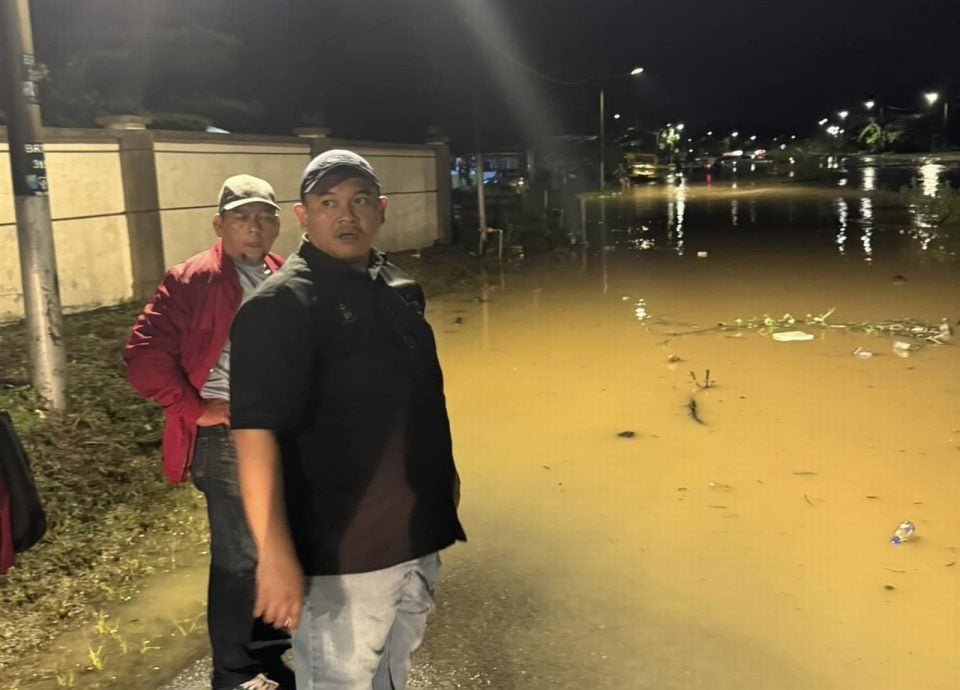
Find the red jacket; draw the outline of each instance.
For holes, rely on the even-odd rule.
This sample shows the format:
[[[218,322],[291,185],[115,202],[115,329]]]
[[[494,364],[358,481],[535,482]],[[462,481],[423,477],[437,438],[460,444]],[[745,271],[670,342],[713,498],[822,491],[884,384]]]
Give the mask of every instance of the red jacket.
[[[170,269],[133,327],[124,352],[129,382],[139,394],[161,404],[165,417],[162,447],[164,472],[169,481],[176,483],[184,482],[192,460],[196,434],[196,422],[203,410],[199,393],[216,362],[228,338],[232,321],[241,303],[242,291],[232,260],[223,254],[220,239],[212,248],[194,256]],[[264,260],[273,272],[283,264],[282,257],[271,253]]]

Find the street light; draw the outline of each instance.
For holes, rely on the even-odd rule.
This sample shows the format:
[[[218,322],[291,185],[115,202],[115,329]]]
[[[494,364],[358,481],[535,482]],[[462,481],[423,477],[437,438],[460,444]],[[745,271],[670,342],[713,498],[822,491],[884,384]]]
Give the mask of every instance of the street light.
[[[928,106],[932,106],[938,101],[940,96],[939,92],[932,91],[924,93],[924,97],[928,105]]]
[[[600,135],[599,139],[600,149],[599,180],[599,188],[602,193],[605,188],[605,98],[603,84],[603,77],[601,77],[599,92],[599,113]],[[625,75],[613,75],[616,76],[640,76],[644,71],[643,67],[637,66]]]
[[[876,104],[875,100],[871,99],[867,99],[869,100],[865,100],[863,104],[866,110],[870,111],[874,108]]]
[[[842,110],[838,112],[838,116],[839,116],[841,120],[845,120],[848,116],[850,112],[846,110]]]

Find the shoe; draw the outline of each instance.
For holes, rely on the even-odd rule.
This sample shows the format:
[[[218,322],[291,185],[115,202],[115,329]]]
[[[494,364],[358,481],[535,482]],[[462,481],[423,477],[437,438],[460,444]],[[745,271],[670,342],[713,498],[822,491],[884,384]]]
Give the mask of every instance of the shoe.
[[[276,682],[271,680],[265,675],[261,673],[255,677],[235,687],[235,690],[277,690],[280,685]]]

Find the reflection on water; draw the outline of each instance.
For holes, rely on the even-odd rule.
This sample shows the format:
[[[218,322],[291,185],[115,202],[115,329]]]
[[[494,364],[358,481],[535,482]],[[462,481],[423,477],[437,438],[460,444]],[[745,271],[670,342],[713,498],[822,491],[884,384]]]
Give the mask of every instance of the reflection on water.
[[[681,257],[694,245],[749,241],[760,233],[773,237],[793,237],[793,245],[802,252],[828,251],[850,254],[850,238],[858,239],[868,264],[880,253],[935,253],[938,257],[956,249],[940,226],[944,209],[936,197],[938,186],[948,184],[958,169],[930,162],[910,168],[916,191],[913,204],[906,205],[909,195],[893,196],[886,169],[872,162],[857,170],[852,168],[831,186],[803,186],[748,177],[714,179],[710,183],[689,181],[686,176],[671,178],[674,183],[639,187],[622,195],[586,204],[587,224],[597,232],[607,212],[615,217],[611,229],[620,229],[602,243],[646,250],[668,247]],[[588,241],[595,247],[600,238],[593,235]],[[836,157],[828,162],[832,166],[840,165]],[[930,202],[916,202],[921,195]],[[838,187],[846,179],[849,183]]]
[[[671,188],[672,192],[668,201],[667,218],[668,229],[667,238],[674,246],[677,254],[682,256],[684,252],[684,223],[686,211],[686,183],[683,179],[680,183]]]
[[[874,219],[873,202],[871,198],[865,196],[860,199],[860,215],[863,228],[863,233],[860,238],[862,243],[866,263],[871,262],[873,257],[872,239]]]
[[[936,195],[941,182],[941,176],[945,170],[945,166],[935,163],[927,163],[920,167],[919,171],[921,191],[924,195],[932,197]]]
[[[836,243],[840,254],[845,254],[846,246],[848,223],[848,205],[845,199],[841,198],[836,200],[836,205],[838,220],[838,230],[836,238]]]

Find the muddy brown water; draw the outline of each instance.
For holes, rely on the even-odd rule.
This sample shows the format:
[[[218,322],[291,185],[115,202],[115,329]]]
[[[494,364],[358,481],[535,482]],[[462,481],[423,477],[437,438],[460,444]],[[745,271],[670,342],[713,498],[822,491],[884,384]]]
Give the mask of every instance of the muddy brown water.
[[[955,345],[924,345],[905,358],[894,353],[894,337],[799,326],[816,337],[808,342],[778,342],[756,330],[673,335],[753,316],[814,315],[836,308],[829,321],[854,324],[909,319],[932,323],[960,318],[960,268],[918,218],[870,209],[856,190],[724,186],[649,187],[608,203],[606,234],[593,225],[585,259],[574,255],[516,275],[492,276],[486,303],[453,296],[434,301],[430,315],[441,347],[464,495],[463,514],[472,541],[449,552],[445,599],[419,660],[429,672],[415,687],[800,689],[944,689],[960,687],[960,509],[955,498],[960,484],[960,352]],[[888,537],[903,518],[917,523],[916,539],[894,547]],[[690,417],[690,399],[696,399],[701,425]],[[865,360],[852,355],[858,347],[876,353]]]
[[[920,347],[899,357],[892,336],[797,325],[815,337],[810,341],[775,342],[769,329],[710,330],[717,322],[788,313],[800,319],[835,309],[827,322],[856,324],[910,319],[931,324],[960,319],[960,265],[924,220],[905,212],[865,208],[858,184],[832,190],[724,183],[643,188],[590,211],[589,245],[490,275],[486,291],[435,297],[427,311],[438,338],[463,490],[462,514],[471,541],[447,551],[437,610],[411,675],[410,688],[510,688],[946,690],[960,686],[960,405],[960,348],[909,340]],[[155,602],[139,608],[138,620],[187,620],[203,602],[202,563],[158,579]],[[176,651],[149,657],[153,671],[125,669],[127,687],[154,688]],[[889,537],[904,518],[916,523],[916,538],[898,547]],[[173,610],[175,599],[194,601],[191,611]],[[869,349],[873,357],[854,357],[856,348]]]

